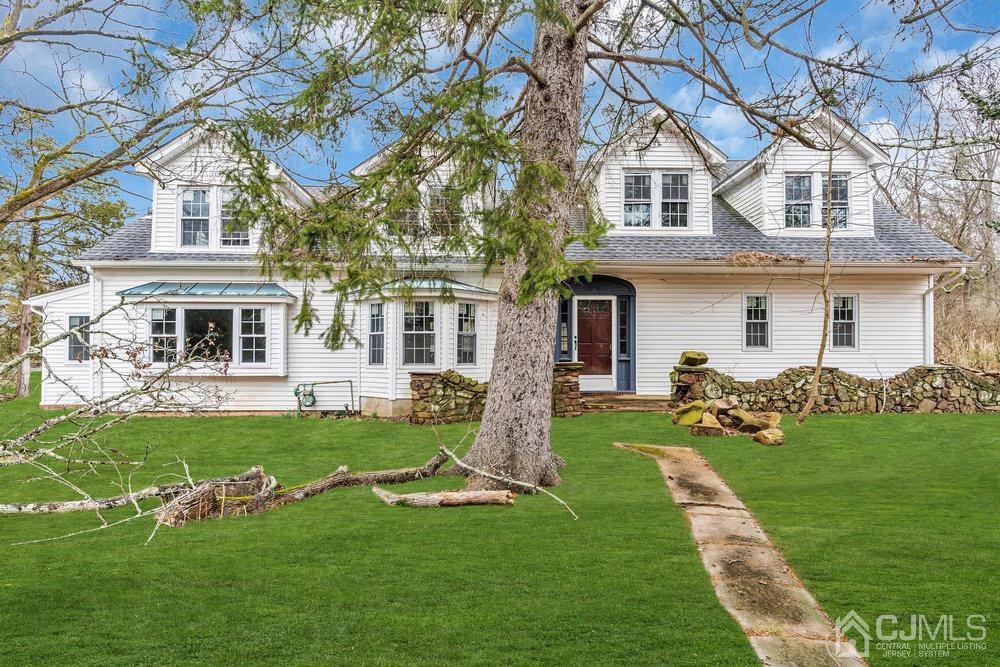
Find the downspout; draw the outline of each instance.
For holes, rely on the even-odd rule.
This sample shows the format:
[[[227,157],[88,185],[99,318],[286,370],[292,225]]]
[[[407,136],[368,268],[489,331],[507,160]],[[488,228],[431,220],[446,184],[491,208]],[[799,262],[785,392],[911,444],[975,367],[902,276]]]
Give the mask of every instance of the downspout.
[[[934,353],[934,292],[939,289],[944,289],[953,285],[964,279],[968,271],[967,267],[962,267],[956,275],[936,285],[934,283],[934,274],[928,276],[929,287],[923,292],[924,340],[924,364],[931,365],[935,362]]]

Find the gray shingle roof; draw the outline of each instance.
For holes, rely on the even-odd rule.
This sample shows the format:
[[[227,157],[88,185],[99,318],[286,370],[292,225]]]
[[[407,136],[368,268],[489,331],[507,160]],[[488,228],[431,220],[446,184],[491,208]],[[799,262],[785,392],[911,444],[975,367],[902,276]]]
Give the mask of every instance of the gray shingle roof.
[[[819,262],[823,260],[823,238],[818,237],[765,236],[719,197],[715,197],[713,212],[713,235],[613,234],[601,240],[597,250],[588,250],[578,243],[570,246],[567,253],[571,260],[589,259],[601,262],[673,263],[678,262],[721,261],[733,253],[752,251]],[[914,223],[900,216],[887,206],[876,202],[874,210],[875,237],[836,237],[832,240],[831,259],[837,263],[864,262],[931,262],[972,263],[970,258]],[[256,262],[254,256],[244,253],[150,253],[151,222],[147,216],[129,224],[79,257],[79,261],[216,262]]]
[[[822,262],[824,253],[824,240],[821,236],[809,237],[766,236],[729,206],[721,197],[715,197],[713,203],[713,235],[614,234],[604,237],[596,250],[588,250],[578,243],[570,246],[567,253],[571,260],[589,259],[601,262],[679,262],[720,261],[737,252],[755,251],[785,257],[803,258],[811,262]],[[831,242],[831,260],[837,263],[864,262],[972,262],[971,258],[895,212],[886,205],[876,202],[874,210],[875,233],[873,237],[834,237]]]

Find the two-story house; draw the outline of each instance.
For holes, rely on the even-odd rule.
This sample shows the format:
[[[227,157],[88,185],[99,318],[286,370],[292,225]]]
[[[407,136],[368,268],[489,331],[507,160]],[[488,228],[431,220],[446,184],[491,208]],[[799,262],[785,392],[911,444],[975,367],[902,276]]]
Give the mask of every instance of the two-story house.
[[[561,300],[553,345],[555,359],[582,362],[581,389],[659,395],[670,393],[670,372],[681,351],[694,348],[708,352],[713,366],[742,379],[769,377],[788,367],[814,364],[824,316],[820,290],[826,219],[833,220],[831,253],[834,281],[827,365],[869,377],[889,376],[915,365],[933,362],[934,275],[969,266],[971,259],[876,201],[873,173],[889,159],[879,147],[838,119],[814,118],[801,126],[820,140],[830,137],[832,150],[809,148],[789,137],[779,137],[750,161],[734,161],[698,134],[669,131],[646,119],[592,160],[598,203],[612,228],[595,251],[571,245],[569,256],[596,262],[594,280],[572,284],[573,297]],[[232,361],[227,374],[216,379],[230,394],[227,410],[283,411],[295,408],[297,384],[350,379],[351,383],[317,386],[318,407],[339,408],[354,398],[364,413],[401,414],[409,408],[409,373],[451,368],[478,379],[488,379],[493,355],[498,277],[461,263],[445,265],[434,276],[402,275],[411,298],[380,298],[351,303],[359,343],[331,352],[317,335],[296,334],[292,319],[304,286],[294,281],[267,281],[260,276],[255,231],[228,226],[224,171],[231,161],[217,141],[193,130],[175,140],[141,166],[153,181],[152,210],[78,258],[91,276],[89,283],[32,299],[31,305],[45,316],[45,333],[51,335],[84,321],[124,298],[138,303],[108,316],[99,328],[144,341],[153,368],[184,351],[185,341],[204,335],[210,321]],[[49,368],[42,386],[42,404],[53,406],[80,402],[74,393],[97,397],[121,389],[123,380],[89,358],[86,342],[70,339],[45,351]],[[314,195],[275,164],[274,171],[290,199],[304,202]],[[319,315],[332,313],[332,296],[316,290]],[[455,299],[440,298],[445,286]]]

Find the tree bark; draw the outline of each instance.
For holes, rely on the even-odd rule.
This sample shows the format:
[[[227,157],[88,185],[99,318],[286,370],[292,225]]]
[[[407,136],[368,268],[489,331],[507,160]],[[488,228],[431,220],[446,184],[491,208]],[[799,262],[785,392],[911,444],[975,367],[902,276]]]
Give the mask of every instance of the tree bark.
[[[31,346],[32,322],[33,314],[26,301],[35,295],[40,282],[39,269],[37,258],[40,240],[40,224],[37,220],[32,223],[31,232],[25,263],[24,272],[18,299],[21,303],[21,310],[18,328],[19,336],[18,355],[24,355]],[[30,368],[31,360],[30,356],[26,356],[22,361],[15,380],[15,386],[14,397],[26,396],[29,392],[30,386]]]
[[[407,494],[398,494],[376,487],[371,488],[373,492],[387,504],[391,506],[398,505],[416,507],[440,507],[478,505],[513,505],[515,496],[513,492],[506,490],[480,490],[458,491],[428,492],[419,492]]]
[[[519,288],[532,258],[522,252],[504,265],[499,293],[498,327],[490,385],[480,430],[463,462],[488,472],[540,486],[552,486],[560,483],[559,469],[564,462],[552,452],[550,438],[553,344],[556,326],[557,299],[551,291],[522,306],[518,304]],[[537,22],[532,67],[536,76],[529,79],[521,136],[524,165],[543,164],[556,168],[565,180],[564,188],[550,182],[543,186],[541,201],[530,204],[529,213],[533,218],[553,222],[549,248],[558,252],[569,230],[575,187],[587,38],[585,25],[573,36],[563,27],[541,19]],[[509,489],[524,492],[497,480],[473,474],[468,481],[470,489]],[[561,7],[574,24],[582,14],[580,2],[562,0]],[[518,178],[526,178],[524,168]]]

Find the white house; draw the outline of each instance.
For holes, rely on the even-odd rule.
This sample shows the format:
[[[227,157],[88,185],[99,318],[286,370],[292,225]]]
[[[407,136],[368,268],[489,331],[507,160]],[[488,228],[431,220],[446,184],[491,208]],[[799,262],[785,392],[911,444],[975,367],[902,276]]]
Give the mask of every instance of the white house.
[[[968,257],[876,201],[872,173],[888,159],[881,149],[841,121],[816,118],[801,126],[819,140],[832,139],[832,151],[810,149],[790,138],[779,138],[750,161],[731,161],[709,141],[641,124],[597,157],[596,187],[599,203],[612,228],[595,251],[571,245],[570,257],[592,259],[597,265],[593,282],[572,284],[573,298],[562,301],[552,349],[556,359],[582,361],[582,390],[669,394],[669,374],[681,351],[694,348],[708,352],[712,366],[744,380],[771,376],[788,367],[814,363],[823,318],[818,285],[823,259],[825,206],[833,207],[832,257],[835,277],[830,341],[825,363],[867,377],[889,376],[915,365],[933,362],[933,276],[972,264]],[[45,334],[52,336],[124,299],[143,302],[107,316],[100,329],[143,342],[154,368],[213,322],[234,362],[216,381],[231,393],[226,410],[284,411],[296,408],[295,387],[301,383],[351,381],[316,386],[317,408],[337,409],[353,400],[365,413],[400,414],[408,409],[410,372],[450,369],[486,380],[493,360],[497,278],[470,264],[442,262],[433,275],[400,275],[412,291],[411,302],[391,298],[350,303],[362,344],[331,352],[317,335],[296,334],[292,320],[303,286],[295,281],[268,281],[260,276],[255,230],[227,230],[223,168],[233,163],[219,142],[193,131],[178,138],[140,168],[152,179],[152,210],[76,260],[91,274],[89,283],[32,299],[31,306],[44,315]],[[79,403],[78,394],[99,397],[121,388],[122,380],[89,358],[86,346],[72,338],[45,351],[49,368],[41,388],[44,406]],[[289,199],[305,201],[313,194],[275,166]],[[316,291],[319,314],[332,312],[332,296]],[[454,301],[440,299],[445,285],[454,292]]]

